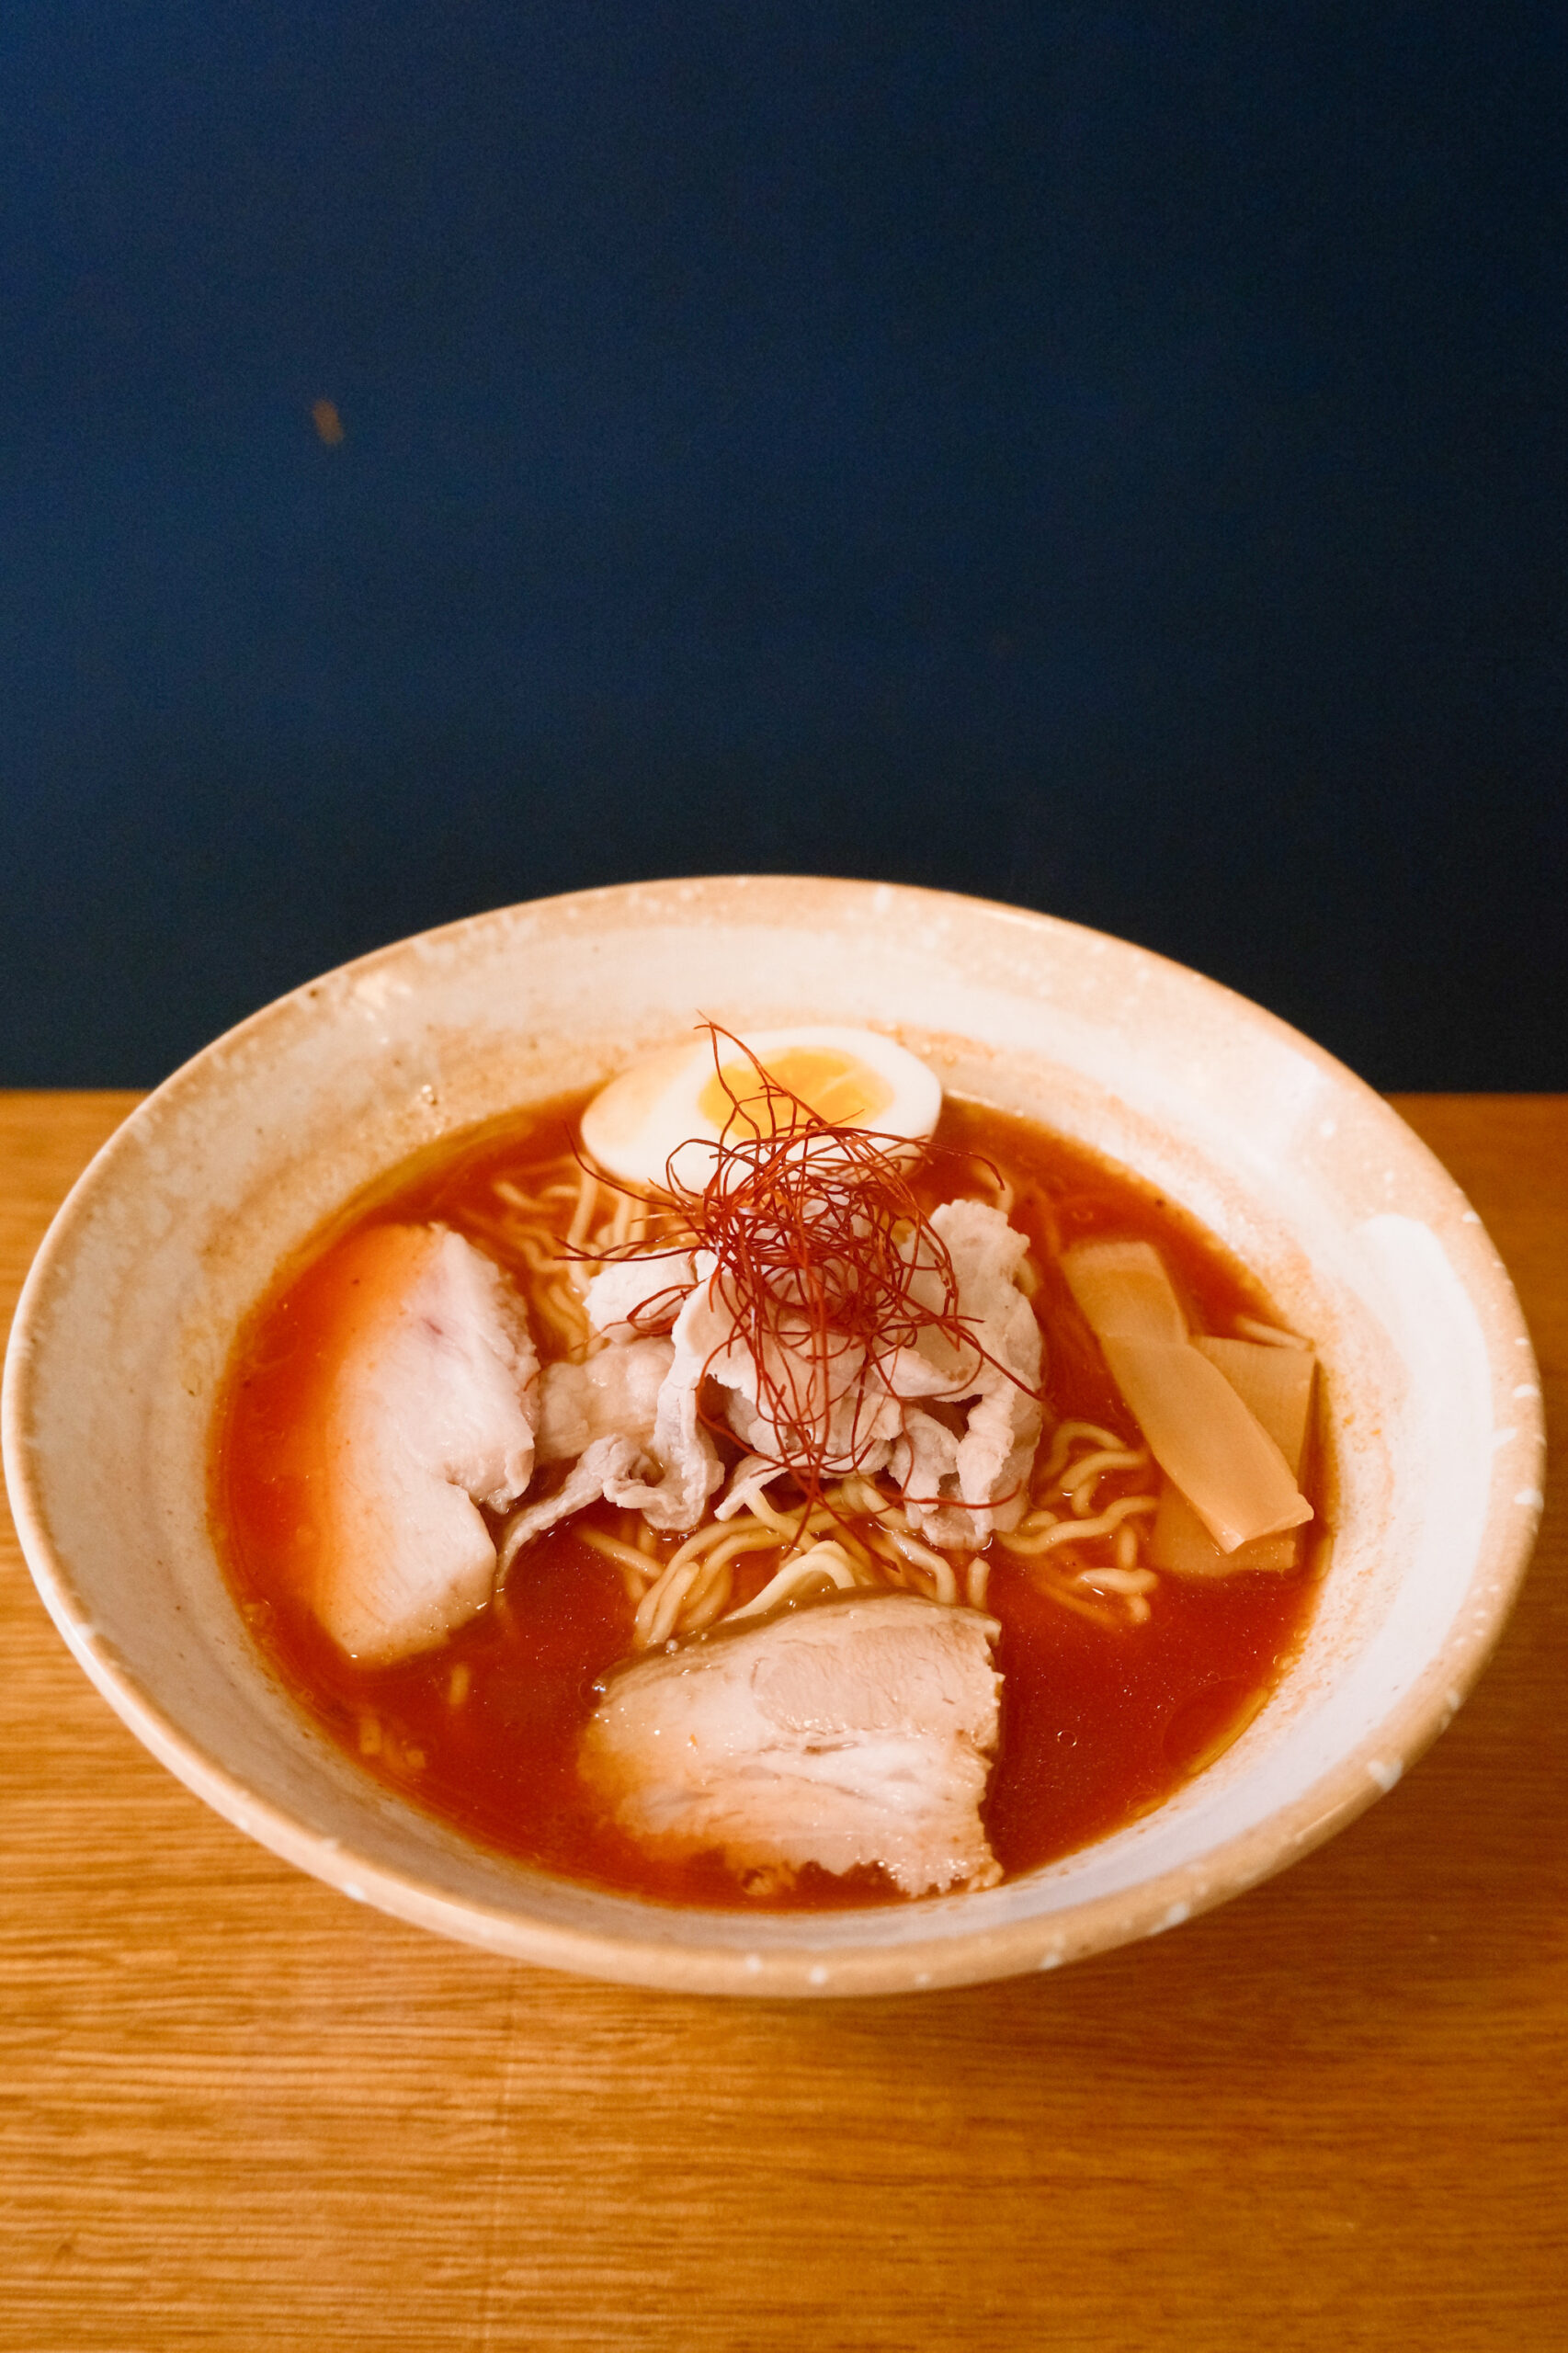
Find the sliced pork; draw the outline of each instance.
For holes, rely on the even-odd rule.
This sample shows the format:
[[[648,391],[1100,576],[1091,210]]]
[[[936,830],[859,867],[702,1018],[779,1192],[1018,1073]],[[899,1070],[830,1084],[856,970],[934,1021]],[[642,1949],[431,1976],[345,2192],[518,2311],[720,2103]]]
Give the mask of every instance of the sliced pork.
[[[343,1253],[333,1316],[324,1338],[328,1365],[319,1459],[310,1470],[317,1538],[313,1603],[322,1624],[344,1651],[369,1663],[388,1663],[430,1646],[483,1606],[492,1591],[497,1554],[478,1505],[505,1510],[528,1486],[534,1461],[533,1393],[537,1359],[521,1302],[496,1266],[469,1243],[444,1227],[386,1224],[364,1229]]]
[[[651,1333],[667,1331],[674,1323],[693,1280],[692,1253],[671,1251],[610,1260],[588,1284],[585,1296],[586,1312],[594,1329],[614,1341],[628,1341]]]
[[[582,1455],[595,1441],[619,1434],[643,1449],[653,1442],[660,1392],[676,1353],[668,1338],[651,1337],[608,1347],[581,1363],[558,1362],[546,1368],[540,1379],[536,1460],[540,1466]]]
[[[639,1476],[639,1449],[635,1442],[622,1436],[596,1438],[574,1464],[562,1483],[546,1496],[537,1498],[509,1517],[499,1555],[499,1567],[505,1572],[526,1544],[576,1512],[602,1499],[612,1485],[634,1483]]]
[[[510,1517],[502,1546],[501,1566],[507,1568],[524,1544],[581,1509],[604,1498],[620,1508],[636,1509],[659,1532],[684,1534],[694,1529],[724,1473],[716,1450],[697,1413],[700,1361],[667,1337],[653,1337],[616,1344],[579,1366],[551,1365],[543,1375],[539,1460],[541,1465],[577,1457],[562,1484]]]
[[[762,1365],[741,1326],[739,1311],[712,1254],[699,1251],[694,1259],[695,1286],[675,1326],[675,1339],[716,1385],[730,1428],[747,1449],[783,1461],[798,1450],[792,1433],[809,1429],[817,1434],[823,1472],[880,1471],[900,1426],[898,1406],[874,1374],[868,1374],[866,1349],[856,1341],[835,1340],[824,1358],[812,1348],[804,1319],[781,1318],[778,1333],[764,1337]]]
[[[992,1885],[1000,1875],[979,1815],[998,1733],[998,1678],[991,1661],[997,1623],[976,1612],[898,1595],[869,1595],[805,1608],[742,1631],[720,1632],[620,1671],[611,1681],[582,1739],[580,1770],[623,1829],[647,1851],[674,1858],[718,1851],[736,1872],[773,1885],[813,1863],[834,1874],[876,1865],[906,1894]]]
[[[652,1463],[636,1476],[606,1480],[605,1495],[617,1506],[639,1510],[651,1527],[660,1533],[686,1534],[699,1526],[709,1497],[722,1482],[723,1469],[712,1440],[699,1414],[699,1398],[702,1377],[702,1359],[684,1341],[679,1320],[673,1334],[674,1355],[659,1390],[651,1447]]]
[[[959,1291],[959,1312],[971,1340],[960,1344],[934,1326],[903,1358],[919,1358],[918,1369],[901,1360],[890,1377],[907,1399],[902,1439],[892,1449],[888,1469],[904,1490],[910,1519],[929,1541],[951,1547],[974,1547],[1016,1526],[1027,1506],[1028,1475],[1040,1432],[1043,1343],[1038,1318],[1017,1282],[1028,1241],[992,1205],[960,1199],[936,1209],[931,1226],[949,1252]],[[941,1289],[933,1273],[916,1275],[928,1304],[937,1305]]]

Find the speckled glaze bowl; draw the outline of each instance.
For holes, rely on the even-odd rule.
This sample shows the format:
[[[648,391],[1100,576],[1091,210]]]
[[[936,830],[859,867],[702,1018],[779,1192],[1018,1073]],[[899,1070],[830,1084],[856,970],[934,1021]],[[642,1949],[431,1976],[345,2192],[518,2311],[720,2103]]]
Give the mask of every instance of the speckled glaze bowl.
[[[1535,1366],[1513,1290],[1477,1217],[1438,1165],[1381,1100],[1297,1032],[1217,985],[1124,943],[1040,915],[928,892],[817,879],[712,878],[583,893],[493,913],[392,947],[299,990],[221,1039],[148,1098],[93,1163],[57,1219],[27,1282],[6,1368],[4,1455],[20,1538],[45,1601],[83,1668],[152,1752],[232,1823],[354,1898],[510,1957],[652,1986],[741,1995],[846,1995],[942,1986],[1047,1967],[1175,1926],[1303,1855],[1389,1787],[1454,1713],[1496,1638],[1527,1562],[1540,1510],[1543,1440]],[[738,1029],[795,1020],[855,1022],[893,1030],[958,1087],[1039,1118],[1143,1173],[1195,1212],[1258,1274],[1288,1320],[1319,1343],[1340,1480],[1331,1568],[1302,1655],[1238,1743],[1165,1806],[1109,1839],[992,1891],[858,1913],[756,1916],[664,1906],[574,1885],[477,1849],[361,1775],[280,1691],[253,1647],[216,1562],[205,1515],[210,1416],[233,1333],[282,1257],[356,1188],[427,1142],[506,1108],[593,1081],[688,1026],[698,1011]]]

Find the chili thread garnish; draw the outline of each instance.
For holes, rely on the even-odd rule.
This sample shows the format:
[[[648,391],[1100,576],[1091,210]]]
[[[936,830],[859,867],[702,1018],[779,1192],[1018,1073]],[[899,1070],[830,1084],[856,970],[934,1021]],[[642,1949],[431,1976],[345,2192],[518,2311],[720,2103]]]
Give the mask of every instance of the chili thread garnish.
[[[699,1190],[676,1177],[685,1142],[667,1160],[665,1187],[647,1193],[595,1172],[600,1181],[645,1203],[664,1227],[656,1247],[630,1244],[605,1252],[579,1246],[567,1255],[599,1264],[678,1258],[694,1250],[712,1255],[710,1296],[730,1318],[731,1329],[704,1365],[704,1379],[733,1345],[744,1345],[755,1368],[759,1414],[783,1437],[778,1456],[747,1438],[760,1460],[793,1475],[810,1510],[824,1503],[827,1481],[862,1468],[874,1444],[873,1418],[890,1393],[895,1358],[937,1333],[955,1350],[952,1395],[960,1378],[988,1362],[1029,1396],[1040,1392],[984,1347],[960,1305],[960,1288],[950,1254],[925,1211],[912,1179],[938,1156],[928,1144],[827,1120],[767,1069],[745,1043],[717,1023],[706,1022],[719,1080],[733,1106],[717,1140],[691,1139],[713,1153],[713,1171]],[[681,1278],[644,1302],[631,1321],[642,1330],[666,1329],[694,1286]],[[724,1073],[721,1040],[750,1063],[761,1089],[739,1097]],[[708,1427],[733,1438],[729,1424],[702,1407]],[[833,1427],[849,1403],[848,1429]]]

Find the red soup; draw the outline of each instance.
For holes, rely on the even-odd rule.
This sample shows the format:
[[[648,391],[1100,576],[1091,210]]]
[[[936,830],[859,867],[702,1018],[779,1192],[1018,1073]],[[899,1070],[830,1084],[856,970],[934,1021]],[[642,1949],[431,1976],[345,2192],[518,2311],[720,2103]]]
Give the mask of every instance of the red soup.
[[[318,1529],[312,1428],[330,1371],[324,1340],[356,1233],[377,1222],[443,1222],[489,1254],[529,1302],[542,1359],[565,1349],[540,1295],[562,1269],[545,1266],[511,1205],[545,1197],[563,1240],[577,1188],[572,1142],[584,1097],[523,1111],[437,1148],[353,1204],[280,1275],[240,1334],[215,1421],[210,1514],[222,1558],[256,1640],[298,1704],[378,1780],[478,1842],[571,1879],[658,1899],[751,1909],[902,1902],[878,1870],[834,1878],[809,1866],[790,1888],[743,1886],[717,1857],[653,1860],[605,1817],[576,1772],[577,1744],[608,1672],[631,1655],[634,1597],[622,1565],[591,1540],[595,1532],[636,1545],[631,1516],[601,1502],[537,1538],[518,1555],[491,1604],[434,1648],[392,1665],[369,1667],[344,1654],[317,1624],[308,1602]],[[1001,1624],[994,1661],[1004,1678],[1001,1740],[983,1813],[992,1849],[1007,1875],[1027,1871],[1111,1833],[1165,1801],[1250,1722],[1300,1645],[1323,1552],[1321,1512],[1294,1573],[1249,1573],[1217,1578],[1140,1574],[1085,1584],[1111,1552],[1086,1541],[1033,1560],[988,1546],[983,1607]],[[1030,1237],[1034,1307],[1046,1335],[1046,1454],[1053,1423],[1095,1425],[1136,1449],[1140,1438],[1059,1270],[1061,1250],[1090,1237],[1143,1239],[1156,1245],[1198,1331],[1222,1336],[1272,1313],[1257,1285],[1210,1236],[1145,1184],[1041,1128],[974,1103],[948,1102],[922,1185],[929,1203],[1002,1184],[1010,1193],[1010,1219]],[[1104,1474],[1095,1506],[1151,1485],[1148,1470]],[[758,1554],[742,1563],[738,1596],[759,1590],[776,1563]],[[642,1537],[655,1569],[676,1542]],[[1321,1459],[1310,1491],[1322,1499]]]

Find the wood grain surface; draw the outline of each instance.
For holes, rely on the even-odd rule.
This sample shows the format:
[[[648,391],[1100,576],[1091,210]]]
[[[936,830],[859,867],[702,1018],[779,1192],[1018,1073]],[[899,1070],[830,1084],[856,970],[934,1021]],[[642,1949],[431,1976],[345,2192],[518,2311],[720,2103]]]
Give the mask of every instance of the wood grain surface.
[[[508,1965],[360,1909],[251,1846],[154,1765],[79,1675],[37,1601],[6,1523],[0,1576],[0,2346],[51,2353],[85,2348],[564,2347],[892,2353],[1046,2347],[1086,2353],[1433,2347],[1442,2353],[1568,2346],[1568,1777],[1564,1463],[1558,1447],[1538,1562],[1493,1665],[1450,1732],[1392,1795],[1288,1874],[1171,1935],[1049,1976],[940,1995],[814,2006],[645,1995]],[[1417,1097],[1399,1106],[1471,1194],[1519,1284],[1560,1430],[1568,1359],[1568,1099]],[[66,1185],[135,1098],[107,1095],[0,1097],[0,1275],[6,1307]]]

